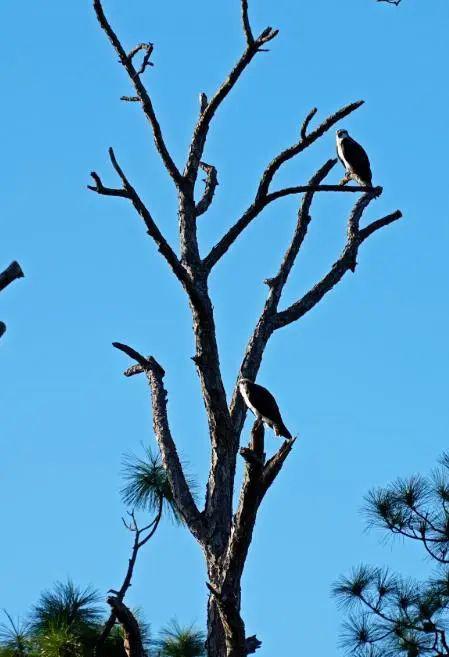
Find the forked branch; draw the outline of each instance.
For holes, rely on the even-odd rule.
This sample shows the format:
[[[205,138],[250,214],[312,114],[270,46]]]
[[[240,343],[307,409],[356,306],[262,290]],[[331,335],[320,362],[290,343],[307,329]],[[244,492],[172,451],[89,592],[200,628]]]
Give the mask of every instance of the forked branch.
[[[168,172],[178,187],[183,186],[183,179],[170,154],[165,143],[160,125],[156,116],[150,96],[141,80],[140,76],[150,64],[149,59],[153,49],[153,44],[140,44],[128,54],[126,52],[119,39],[106,18],[102,5],[101,0],[93,0],[93,5],[99,24],[107,36],[116,52],[122,65],[125,69],[135,89],[137,96],[141,101],[143,110],[151,126],[156,147]],[[137,71],[132,60],[137,52],[146,47],[146,51],[141,68]]]
[[[208,102],[202,106],[202,110],[194,130],[186,165],[184,175],[191,185],[195,185],[199,165],[202,157],[210,125],[216,112],[256,54],[261,50],[263,45],[275,38],[279,31],[268,26],[257,38],[253,38],[248,16],[248,0],[242,0],[242,19],[247,45],[244,52],[226,79]]]
[[[112,164],[122,183],[121,189],[105,187],[97,173],[92,172],[91,177],[95,180],[95,185],[88,185],[88,189],[101,195],[112,196],[120,196],[129,199],[132,203],[137,212],[143,220],[146,226],[148,234],[155,242],[159,251],[165,259],[178,279],[190,293],[194,293],[191,281],[185,269],[161,232],[148,209],[141,199],[139,195],[128,179],[123,170],[118,163],[113,149],[109,148],[109,156]]]
[[[200,162],[200,166],[207,175],[205,182],[205,188],[203,196],[196,205],[195,212],[196,218],[206,212],[212,203],[215,191],[218,184],[217,171],[215,167],[204,162]]]
[[[128,514],[130,518],[129,522],[123,521],[128,530],[134,534],[134,539],[131,554],[128,563],[128,567],[122,584],[119,590],[113,592],[116,603],[122,603],[128,590],[131,585],[138,554],[139,550],[152,538],[156,531],[162,518],[163,504],[163,497],[161,496],[159,500],[159,506],[155,517],[152,522],[143,527],[139,527],[134,512]],[[111,612],[95,645],[95,655],[98,657],[102,654],[104,645],[112,630],[117,619],[115,608],[117,604],[111,606]]]
[[[344,248],[339,258],[332,266],[331,270],[309,291],[299,300],[291,305],[286,309],[278,313],[275,322],[275,329],[283,327],[299,319],[310,310],[339,282],[348,271],[354,272],[357,264],[358,248],[371,234],[401,218],[402,214],[399,210],[373,222],[363,229],[359,230],[359,222],[366,207],[374,198],[373,194],[367,193],[358,200],[348,222],[348,238]]]
[[[267,283],[270,287],[270,292],[265,306],[246,349],[239,375],[254,379],[257,375],[267,343],[274,331],[296,321],[312,309],[343,277],[349,271],[354,271],[359,247],[368,237],[381,228],[390,224],[402,217],[402,213],[397,211],[373,222],[364,228],[359,228],[360,220],[366,208],[377,195],[377,191],[373,189],[364,193],[356,203],[348,219],[347,240],[340,256],[325,276],[296,302],[290,305],[287,309],[279,311],[278,306],[286,280],[302,244],[310,220],[309,211],[312,198],[305,195],[292,242],[284,257],[279,273],[272,279],[268,279]],[[246,409],[236,386],[231,403],[231,414],[235,431],[239,433],[242,429],[246,413]],[[324,174],[327,166],[331,166],[331,161],[320,170]]]

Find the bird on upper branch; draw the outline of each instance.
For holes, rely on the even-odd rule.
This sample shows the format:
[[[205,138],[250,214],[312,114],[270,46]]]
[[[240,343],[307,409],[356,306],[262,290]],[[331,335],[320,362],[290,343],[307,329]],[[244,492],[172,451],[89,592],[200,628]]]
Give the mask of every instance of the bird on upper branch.
[[[351,138],[346,130],[337,130],[336,134],[337,154],[339,159],[345,168],[348,176],[353,178],[363,186],[372,186],[372,174],[369,159],[367,154],[361,145]]]
[[[274,430],[276,436],[281,436],[291,440],[292,436],[286,427],[283,421],[276,401],[271,393],[264,387],[253,382],[246,378],[239,378],[239,390],[248,408],[253,412],[256,417]]]

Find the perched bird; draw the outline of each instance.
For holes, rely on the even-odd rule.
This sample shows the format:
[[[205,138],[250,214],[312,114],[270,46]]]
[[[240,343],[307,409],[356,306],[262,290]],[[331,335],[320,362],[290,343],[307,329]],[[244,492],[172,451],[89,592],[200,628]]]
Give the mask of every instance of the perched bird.
[[[372,186],[372,174],[369,159],[363,147],[350,137],[346,130],[337,130],[336,135],[337,153],[338,157],[345,168],[348,175],[356,179],[361,185],[368,186]]]
[[[247,406],[254,414],[259,419],[275,431],[276,436],[282,436],[292,440],[292,436],[286,427],[283,421],[276,401],[271,393],[265,388],[253,382],[246,378],[240,378],[239,383],[239,390]]]

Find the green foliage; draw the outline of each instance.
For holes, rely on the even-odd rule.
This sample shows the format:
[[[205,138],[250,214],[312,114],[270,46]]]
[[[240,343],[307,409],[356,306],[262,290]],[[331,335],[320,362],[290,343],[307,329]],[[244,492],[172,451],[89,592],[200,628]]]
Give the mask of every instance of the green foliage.
[[[154,653],[155,657],[202,657],[205,653],[205,637],[203,633],[192,626],[182,628],[174,619],[170,624],[161,631],[159,640],[153,642]]]
[[[126,456],[124,460],[123,474],[126,484],[121,491],[123,501],[130,507],[157,513],[159,509],[160,502],[162,498],[164,507],[172,516],[177,523],[183,521],[176,507],[167,476],[159,455],[155,455],[147,448],[143,459],[130,455]],[[188,481],[191,490],[195,488],[194,482]]]
[[[20,621],[14,622],[8,612],[4,611],[7,621],[4,623],[0,623],[0,657],[25,657],[32,652],[32,642],[30,639],[30,624],[26,622]]]
[[[46,629],[41,631],[37,640],[38,653],[42,657],[82,657],[87,652],[86,647],[79,636],[77,636],[70,626],[64,625],[59,620],[56,626],[47,625]]]
[[[77,586],[69,579],[67,582],[57,582],[52,590],[43,591],[38,602],[33,608],[31,614],[31,621],[33,633],[43,633],[49,630],[54,630],[59,627],[64,628],[69,628],[74,632],[83,632],[90,626],[95,625],[101,619],[101,612],[98,606],[99,598],[98,593],[89,586],[83,590]]]
[[[37,604],[32,609],[29,622],[14,622],[10,615],[5,611],[6,621],[0,624],[0,657],[94,657],[94,650],[97,640],[101,633],[105,619],[98,604],[98,593],[91,588],[82,589],[76,586],[70,580],[64,583],[58,582],[53,588],[42,593]],[[203,657],[205,653],[205,636],[192,626],[184,628],[174,621],[160,633],[158,640],[151,640],[150,627],[144,620],[139,610],[134,610],[133,613],[139,625],[143,647],[149,657]],[[105,643],[104,654],[108,657],[126,657],[123,642],[124,637],[122,627],[116,623]]]
[[[386,570],[363,565],[355,568],[349,576],[340,578],[333,587],[333,593],[341,604],[350,609],[350,615],[344,626],[341,642],[346,651],[358,657],[418,657],[422,655],[440,657],[449,655],[449,646],[446,639],[446,631],[449,625],[449,455],[444,455],[438,468],[429,477],[415,476],[405,479],[399,479],[388,487],[371,491],[367,497],[365,509],[370,527],[379,527],[393,535],[398,535],[419,543],[433,562],[436,572],[424,582],[407,580]]]

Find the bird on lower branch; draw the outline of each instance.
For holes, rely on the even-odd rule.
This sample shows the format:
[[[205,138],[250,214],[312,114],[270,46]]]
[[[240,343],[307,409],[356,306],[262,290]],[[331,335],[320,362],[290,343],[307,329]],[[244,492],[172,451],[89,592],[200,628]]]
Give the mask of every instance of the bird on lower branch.
[[[245,403],[257,418],[273,429],[276,436],[281,436],[291,440],[292,436],[286,427],[283,421],[276,401],[272,394],[264,387],[253,382],[246,378],[239,378],[239,390]]]
[[[346,130],[337,130],[336,134],[337,154],[339,159],[345,168],[347,173],[347,178],[353,178],[363,186],[372,186],[372,174],[368,155],[360,144],[350,137]]]

